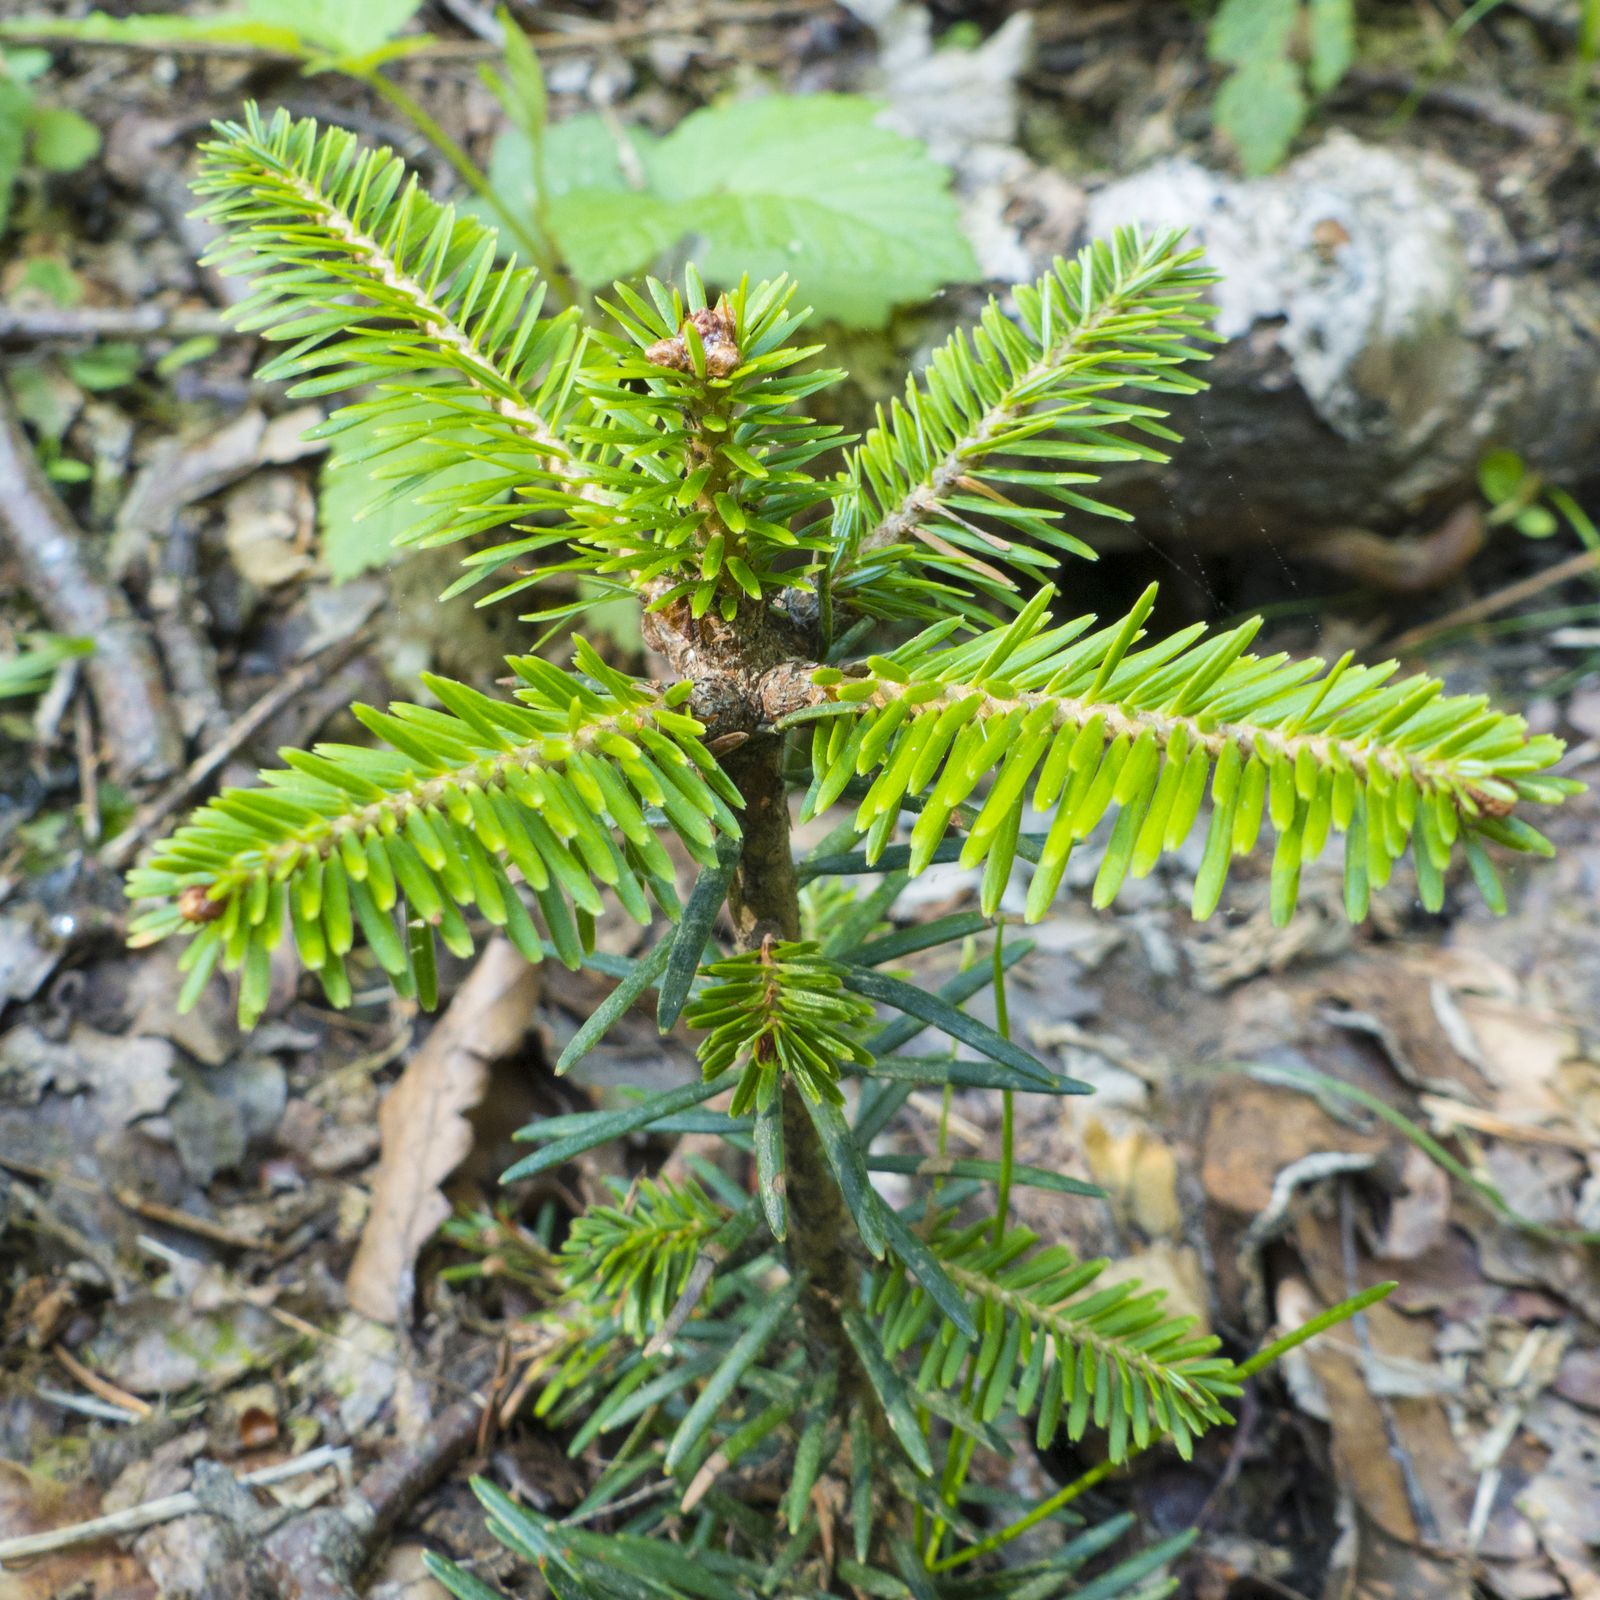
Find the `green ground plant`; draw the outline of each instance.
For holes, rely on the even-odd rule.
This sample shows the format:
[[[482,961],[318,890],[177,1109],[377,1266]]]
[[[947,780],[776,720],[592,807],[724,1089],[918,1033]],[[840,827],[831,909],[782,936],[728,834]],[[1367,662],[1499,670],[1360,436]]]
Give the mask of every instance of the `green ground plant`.
[[[33,166],[50,173],[70,173],[78,170],[97,154],[101,144],[98,130],[77,113],[39,98],[31,86],[49,66],[49,56],[44,50],[0,49],[0,233],[10,220],[13,193],[24,168]]]
[[[682,1020],[700,1036],[701,1080],[528,1126],[512,1183],[636,1131],[717,1133],[735,1162],[640,1181],[573,1221],[557,1256],[530,1263],[529,1280],[560,1285],[545,1321],[537,1411],[580,1452],[603,1440],[604,1469],[569,1516],[543,1515],[480,1483],[490,1528],[561,1596],[652,1597],[846,1593],[947,1600],[1160,1594],[1182,1538],[1115,1560],[1128,1517],[1083,1524],[1073,1502],[1138,1452],[1168,1444],[1186,1456],[1264,1364],[1385,1292],[1382,1286],[1237,1359],[1145,1291],[1010,1219],[1018,1187],[1092,1196],[1093,1186],[1013,1158],[1014,1096],[1086,1093],[1010,1038],[1004,975],[1031,947],[1004,927],[1049,911],[1073,849],[1093,846],[1097,906],[1200,832],[1194,914],[1207,917],[1270,821],[1273,914],[1292,914],[1302,866],[1339,840],[1352,918],[1408,854],[1422,902],[1437,909],[1458,856],[1493,903],[1503,899],[1491,851],[1548,851],[1523,811],[1564,799],[1560,742],[1427,677],[1252,651],[1257,625],[1150,636],[1153,589],[1120,618],[1060,617],[1047,576],[1083,554],[1102,463],[1162,456],[1167,400],[1194,392],[1207,343],[1206,268],[1178,237],[1118,234],[1057,265],[949,341],[859,442],[805,415],[804,402],[833,382],[791,282],[616,286],[599,325],[548,307],[539,271],[502,260],[489,229],[430,200],[396,159],[339,130],[252,113],[206,145],[200,187],[224,236],[217,259],[255,281],[242,321],[283,344],[265,371],[305,398],[360,392],[322,431],[364,430],[375,498],[409,508],[414,543],[460,546],[480,604],[548,592],[508,697],[428,676],[429,703],[354,710],[385,748],[322,744],[201,808],[130,875],[136,943],[182,937],[186,1005],[219,967],[235,975],[245,1026],[266,1006],[274,953],[288,942],[337,1006],[374,964],[425,1007],[437,1001],[436,941],[463,958],[488,926],[533,960],[594,965],[619,981],[556,1063],[564,1072],[651,992],[663,1030]],[[1003,1136],[995,1159],[900,1156],[878,1140],[916,1089],[998,1095]],[[633,601],[666,677],[625,675],[578,636],[547,660],[585,605],[568,597],[575,576],[593,597]],[[1041,1504],[1018,1503],[977,1461],[1093,1435],[1092,1465]],[[897,926],[896,897],[933,862],[982,869],[977,909]],[[594,954],[596,920],[620,912],[663,932],[636,961]],[[1024,1532],[1053,1520],[1061,1537],[1020,1566],[993,1559]],[[435,1572],[461,1600],[494,1600],[482,1578],[440,1559]],[[901,964],[944,946],[943,973],[913,984]],[[792,823],[827,815],[836,825],[797,851]],[[962,1008],[992,988],[993,1027]],[[676,863],[696,864],[680,903]]]

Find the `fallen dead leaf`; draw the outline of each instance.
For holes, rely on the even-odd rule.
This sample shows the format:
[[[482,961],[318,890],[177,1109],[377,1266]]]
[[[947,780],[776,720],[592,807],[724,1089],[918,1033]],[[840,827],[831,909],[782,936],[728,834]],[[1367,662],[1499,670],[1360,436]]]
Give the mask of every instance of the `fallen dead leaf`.
[[[1307,1345],[1306,1357],[1326,1406],[1332,1433],[1332,1453],[1340,1483],[1352,1493],[1365,1517],[1401,1545],[1454,1551],[1461,1550],[1478,1479],[1452,1432],[1445,1402],[1419,1379],[1432,1372],[1442,1388],[1447,1378],[1436,1362],[1431,1321],[1410,1318],[1380,1302],[1365,1312],[1365,1336],[1350,1323]],[[1319,1299],[1328,1305],[1360,1285],[1346,1281],[1337,1222],[1305,1214],[1294,1235]]]
[[[1375,1154],[1385,1149],[1390,1137],[1384,1132],[1367,1132],[1336,1123],[1310,1096],[1256,1084],[1242,1078],[1224,1078],[1216,1084],[1204,1138],[1201,1182],[1210,1201],[1251,1218],[1266,1210],[1272,1200],[1274,1183],[1280,1170],[1312,1153],[1331,1151]]]
[[[1451,1199],[1449,1180],[1441,1168],[1422,1151],[1408,1143],[1401,1164],[1400,1189],[1391,1202],[1389,1214],[1376,1251],[1380,1258],[1409,1261],[1426,1253],[1441,1241],[1449,1222]]]
[[[1564,1579],[1573,1600],[1600,1600],[1600,1573],[1596,1561],[1595,1539],[1600,1536],[1600,1460],[1597,1456],[1592,1422],[1575,1408],[1548,1396],[1535,1405],[1529,1419],[1530,1429],[1551,1453],[1544,1467],[1520,1495],[1516,1503],[1534,1525],[1543,1548]]]
[[[1090,1118],[1082,1133],[1083,1150],[1094,1179],[1108,1190],[1114,1207],[1151,1239],[1178,1234],[1182,1219],[1177,1193],[1177,1160],[1169,1146],[1145,1128],[1125,1133],[1112,1132],[1098,1118]]]
[[[531,1025],[540,982],[538,973],[506,941],[498,939],[487,945],[476,967],[379,1109],[381,1152],[373,1187],[371,1210],[345,1285],[351,1306],[364,1315],[386,1324],[402,1321],[413,1296],[415,1262],[422,1247],[450,1213],[441,1187],[473,1145],[469,1113],[480,1103],[488,1083],[490,1063],[514,1050]]]
[[[0,1567],[0,1600],[158,1600],[158,1590],[143,1564],[107,1539],[43,1557],[16,1568]],[[12,1462],[0,1461],[0,1540],[45,1532],[101,1515],[100,1497],[91,1483],[64,1486],[40,1474],[31,1474]]]
[[[1529,1006],[1476,995],[1464,995],[1457,1003],[1477,1042],[1486,1075],[1498,1091],[1499,1110],[1520,1119],[1538,1121],[1566,1115],[1571,1109],[1566,1096],[1560,1089],[1560,1075],[1563,1064],[1582,1055],[1578,1030]]]

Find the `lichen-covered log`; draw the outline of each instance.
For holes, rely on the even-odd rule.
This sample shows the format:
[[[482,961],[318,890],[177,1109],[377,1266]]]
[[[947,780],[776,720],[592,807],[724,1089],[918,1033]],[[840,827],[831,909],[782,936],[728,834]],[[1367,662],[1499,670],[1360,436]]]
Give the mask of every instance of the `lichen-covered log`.
[[[1476,463],[1489,448],[1511,447],[1559,482],[1592,473],[1600,430],[1600,283],[1583,260],[1519,242],[1500,206],[1470,171],[1432,152],[1388,148],[1336,133],[1271,177],[1242,181],[1183,159],[1165,160],[1101,189],[1089,202],[1086,227],[1093,234],[1126,223],[1187,226],[1219,272],[1217,328],[1229,341],[1207,372],[1212,388],[1196,405],[1176,462],[1181,501],[1164,491],[1173,469],[1132,468],[1115,486],[1115,499],[1136,512],[1143,531],[1204,551],[1226,551],[1267,537],[1311,555],[1331,532],[1354,525],[1390,531],[1431,525],[1472,494]]]

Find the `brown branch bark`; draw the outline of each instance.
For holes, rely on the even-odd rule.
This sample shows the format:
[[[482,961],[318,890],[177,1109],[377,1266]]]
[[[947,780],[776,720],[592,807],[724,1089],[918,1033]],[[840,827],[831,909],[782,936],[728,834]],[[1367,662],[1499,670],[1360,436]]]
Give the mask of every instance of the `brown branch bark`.
[[[364,1476],[352,1504],[342,1509],[317,1509],[293,1519],[263,1541],[260,1552],[265,1576],[278,1600],[357,1600],[359,1576],[411,1508],[474,1447],[484,1413],[477,1400],[462,1400],[440,1413],[419,1445],[397,1450]]]
[[[813,1348],[836,1351],[848,1393],[857,1364],[839,1319],[838,1308],[849,1294],[855,1229],[799,1091],[786,1079],[782,1091],[785,1184],[789,1219],[787,1251],[792,1268],[805,1279],[804,1313]],[[766,936],[792,940],[800,935],[798,884],[792,853],[787,798],[781,772],[782,737],[760,733],[730,756],[725,766],[744,797],[742,853],[729,892],[729,910],[741,950],[757,949]]]
[[[103,577],[98,562],[39,467],[31,445],[6,397],[0,390],[0,529],[27,589],[55,632],[92,638],[96,651],[84,663],[114,775],[125,781],[155,779],[173,773],[182,758],[182,742],[148,635],[123,594]]]

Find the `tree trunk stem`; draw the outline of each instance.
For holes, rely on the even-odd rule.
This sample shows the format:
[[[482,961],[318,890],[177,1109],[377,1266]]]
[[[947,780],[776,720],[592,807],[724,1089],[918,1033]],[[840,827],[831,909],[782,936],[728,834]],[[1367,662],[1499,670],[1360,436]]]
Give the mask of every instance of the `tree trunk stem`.
[[[787,1252],[792,1269],[805,1279],[805,1314],[809,1333],[818,1349],[833,1349],[840,1358],[841,1380],[846,1382],[856,1363],[837,1312],[851,1292],[853,1226],[800,1092],[786,1078],[781,1089],[788,1227]],[[791,848],[788,806],[781,771],[782,737],[758,735],[727,759],[727,768],[744,798],[742,855],[729,892],[729,908],[741,950],[757,950],[765,938],[795,940],[800,934],[798,883]]]

